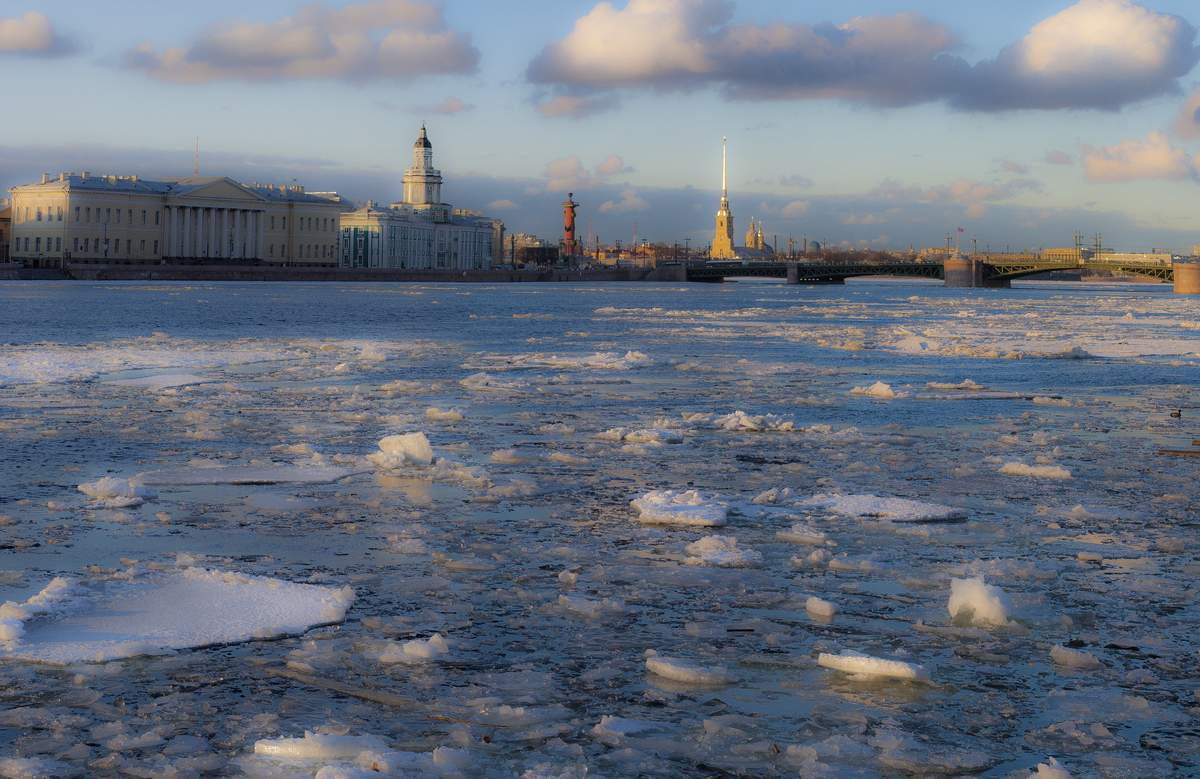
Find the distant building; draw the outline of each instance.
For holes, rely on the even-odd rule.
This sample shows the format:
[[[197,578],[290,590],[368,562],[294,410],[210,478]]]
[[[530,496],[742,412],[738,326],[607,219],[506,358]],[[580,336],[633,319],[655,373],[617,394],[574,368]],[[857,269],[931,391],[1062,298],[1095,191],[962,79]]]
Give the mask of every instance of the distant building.
[[[709,253],[711,259],[731,260],[736,259],[773,259],[775,254],[773,247],[766,243],[761,225],[752,220],[745,237],[745,246],[734,246],[734,221],[729,202],[727,180],[727,139],[723,139],[722,172],[722,197],[717,214],[713,241]]]
[[[1081,264],[1084,259],[1084,255],[1083,250],[1077,246],[1075,247],[1059,247],[1043,249],[1040,253],[1042,260],[1061,262],[1065,264]]]
[[[44,174],[40,182],[13,188],[11,257],[28,265],[48,267],[69,263],[200,263],[335,266],[337,255],[338,217],[342,207],[336,195],[310,196],[300,185],[246,186],[224,176],[150,180],[134,176],[96,176],[87,173],[61,173],[56,179]]]
[[[9,251],[11,232],[11,221],[12,209],[5,201],[0,204],[0,263],[5,263],[9,261]]]
[[[728,197],[727,176],[727,139],[723,139],[722,182],[722,195],[719,208],[716,217],[714,236],[709,256],[714,259],[735,259],[737,255],[734,246],[734,221]]]
[[[433,167],[433,150],[426,129],[423,125],[413,148],[413,162],[403,176],[404,200],[383,208],[371,201],[363,208],[341,214],[340,261],[341,267],[370,268],[459,270],[490,268],[499,255],[496,248],[503,243],[504,223],[471,211],[456,209],[442,201],[441,190],[443,179],[440,171]]]

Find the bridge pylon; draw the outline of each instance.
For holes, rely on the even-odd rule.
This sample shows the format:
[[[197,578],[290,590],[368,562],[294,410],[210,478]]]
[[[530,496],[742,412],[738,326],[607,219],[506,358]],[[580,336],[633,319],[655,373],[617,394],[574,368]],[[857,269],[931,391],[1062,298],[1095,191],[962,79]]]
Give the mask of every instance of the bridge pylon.
[[[1000,279],[990,278],[987,272],[987,265],[971,257],[956,256],[947,258],[944,263],[944,286],[950,288],[1008,288],[1012,285],[1008,279]]]
[[[1200,262],[1186,262],[1174,261],[1173,266],[1173,282],[1175,294],[1200,295]]]

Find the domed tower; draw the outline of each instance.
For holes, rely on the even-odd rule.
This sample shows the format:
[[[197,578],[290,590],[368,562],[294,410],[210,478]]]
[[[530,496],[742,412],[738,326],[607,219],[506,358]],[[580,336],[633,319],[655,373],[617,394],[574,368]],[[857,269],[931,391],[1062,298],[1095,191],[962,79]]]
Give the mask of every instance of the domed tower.
[[[422,125],[419,136],[413,146],[413,165],[404,173],[404,203],[416,207],[427,207],[441,204],[441,186],[443,180],[440,171],[433,167],[433,153],[432,146],[428,138],[426,128]]]

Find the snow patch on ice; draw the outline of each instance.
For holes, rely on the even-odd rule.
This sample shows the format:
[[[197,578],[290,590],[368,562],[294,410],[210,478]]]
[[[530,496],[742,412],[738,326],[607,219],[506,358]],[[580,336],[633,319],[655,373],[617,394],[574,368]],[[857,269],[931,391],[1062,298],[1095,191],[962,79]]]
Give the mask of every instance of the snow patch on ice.
[[[935,504],[899,498],[868,495],[833,495],[819,494],[796,502],[796,506],[824,509],[833,513],[856,518],[877,518],[897,522],[915,523],[956,521],[966,519],[966,513],[961,509]]]
[[[367,455],[367,459],[382,470],[397,470],[412,466],[428,466],[433,463],[434,457],[430,442],[423,432],[414,432],[405,434],[388,436],[378,441],[379,451]]]
[[[704,686],[717,686],[731,683],[735,679],[725,668],[718,666],[705,666],[692,662],[655,653],[646,658],[645,663],[647,670],[656,675],[669,680],[685,684]]]
[[[793,420],[772,414],[752,416],[740,410],[736,410],[729,414],[713,419],[712,424],[715,429],[730,431],[761,432],[790,432],[795,430],[795,424]]]
[[[377,658],[381,663],[388,664],[398,663],[411,664],[426,662],[440,658],[449,653],[449,644],[440,634],[436,633],[426,639],[416,639],[404,642],[388,642],[379,653]]]

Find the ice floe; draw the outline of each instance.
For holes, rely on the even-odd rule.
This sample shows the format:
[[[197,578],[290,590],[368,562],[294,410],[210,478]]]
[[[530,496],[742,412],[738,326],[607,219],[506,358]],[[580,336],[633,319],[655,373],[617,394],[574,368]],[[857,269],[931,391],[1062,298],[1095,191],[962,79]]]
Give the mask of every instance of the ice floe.
[[[24,634],[0,650],[0,659],[15,659],[59,665],[83,662],[96,662],[301,633],[315,626],[340,622],[354,599],[353,590],[287,582],[283,580],[200,568],[188,568],[177,571],[147,574],[125,581],[81,580],[71,587],[69,598],[54,598],[57,602],[25,623]],[[43,593],[64,591],[57,578]]]
[[[1074,670],[1095,670],[1102,667],[1102,663],[1092,654],[1088,652],[1059,645],[1055,645],[1051,649],[1050,654],[1052,659],[1057,665]]]
[[[77,488],[91,499],[90,504],[96,507],[114,509],[135,507],[156,496],[155,490],[149,489],[140,479],[126,479],[115,477],[103,477],[95,481],[81,484]]]
[[[654,653],[647,656],[645,663],[647,670],[660,677],[679,683],[703,686],[716,686],[730,684],[735,678],[725,667],[703,665],[693,662]]]
[[[814,616],[828,619],[836,615],[837,609],[833,603],[815,596],[809,596],[805,603],[805,609],[807,613]]]
[[[857,386],[851,389],[851,395],[868,397],[876,399],[892,400],[907,397],[906,393],[895,391],[892,386],[881,381],[877,381],[873,384],[868,386]]]
[[[421,431],[384,437],[378,443],[379,450],[367,455],[367,459],[381,469],[390,470],[402,469],[411,466],[428,466],[433,463],[434,457],[431,445],[425,434]]]
[[[752,416],[740,410],[736,410],[729,414],[717,417],[712,420],[713,427],[720,430],[754,432],[790,432],[795,430],[795,424],[793,420],[772,414]]]
[[[306,732],[301,738],[260,739],[254,743],[253,754],[241,757],[236,762],[243,775],[250,777],[310,776],[314,779],[366,779],[370,777],[438,777],[461,776],[471,765],[472,755],[468,750],[439,746],[431,752],[411,752],[390,749],[382,737],[371,735],[355,736]]]
[[[638,513],[638,521],[647,524],[702,526],[715,527],[725,525],[728,513],[728,505],[715,496],[706,494],[696,490],[658,490],[649,492],[632,501],[631,505]]]
[[[758,551],[739,548],[737,538],[730,536],[713,535],[707,536],[687,545],[684,549],[689,556],[686,561],[690,564],[720,567],[752,567],[762,564],[762,554]]]
[[[951,579],[951,592],[948,603],[948,610],[952,618],[977,625],[986,626],[1002,626],[1008,623],[1008,604],[1004,593],[997,587],[987,584],[982,577],[966,579]]]
[[[854,678],[865,679],[892,679],[919,682],[930,682],[930,677],[925,668],[916,664],[902,661],[879,658],[862,654],[846,652],[838,655],[823,653],[819,654],[817,660],[819,666],[847,674]]]
[[[999,470],[1002,475],[1052,480],[1068,480],[1072,478],[1072,472],[1068,469],[1060,466],[1044,465],[1030,465],[1020,462],[1010,462],[1003,465]]]
[[[869,495],[835,495],[819,494],[795,502],[795,506],[822,509],[840,515],[859,518],[876,518],[896,522],[918,523],[955,521],[965,519],[967,515],[962,509],[907,499]]]

